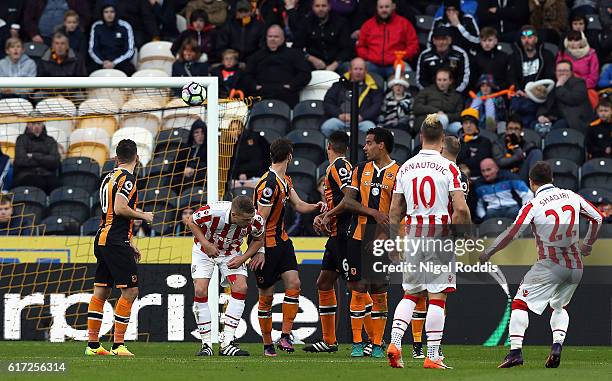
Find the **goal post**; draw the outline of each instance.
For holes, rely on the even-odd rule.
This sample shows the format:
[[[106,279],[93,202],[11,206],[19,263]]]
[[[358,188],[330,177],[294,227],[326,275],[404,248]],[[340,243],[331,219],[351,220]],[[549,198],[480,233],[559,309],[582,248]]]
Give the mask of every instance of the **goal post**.
[[[106,139],[105,156],[89,156],[104,173],[103,164],[114,156],[111,136],[130,138],[130,133],[120,134],[125,121],[132,117],[131,130],[137,130],[139,122],[157,114],[157,129],[147,133],[153,145],[136,179],[144,180],[145,187],[138,186],[139,192],[154,193],[154,200],[138,200],[144,211],[154,211],[157,218],[151,226],[158,223],[161,227],[159,232],[135,239],[143,255],[143,265],[160,265],[161,270],[153,269],[154,277],[164,276],[148,284],[149,290],[131,316],[130,324],[139,324],[139,309],[146,311],[145,306],[166,305],[168,314],[167,341],[178,341],[193,334],[185,323],[192,301],[180,299],[176,294],[187,293],[191,285],[189,269],[178,265],[190,264],[192,240],[177,237],[175,226],[180,222],[182,191],[188,187],[181,179],[181,192],[173,190],[176,164],[172,162],[177,156],[172,152],[158,151],[156,136],[167,130],[180,130],[183,137],[187,136],[194,115],[206,123],[206,148],[205,180],[198,186],[202,202],[217,202],[223,197],[235,144],[245,125],[248,112],[248,102],[218,98],[218,77],[186,77],[136,76],[130,77],[79,77],[0,78],[0,88],[16,96],[4,96],[0,101],[0,142],[3,152],[12,145],[11,158],[14,153],[16,136],[22,134],[27,121],[43,121],[48,125],[70,124],[67,130],[71,140],[66,147],[72,149],[72,138],[79,130],[104,130],[96,123],[104,118],[114,120],[113,126],[102,133]],[[44,330],[52,341],[71,339],[85,340],[87,307],[84,301],[93,288],[92,267],[95,263],[91,236],[72,232],[79,237],[60,237],[41,240],[18,237],[7,240],[0,238],[0,246],[22,250],[21,245],[40,245],[30,252],[49,250],[48,258],[32,254],[0,259],[0,295],[12,295],[16,303],[35,298],[37,305],[15,310],[15,319],[21,314],[26,320],[35,321],[37,330]],[[50,225],[41,225],[41,219],[51,214],[53,197],[42,194],[45,213],[27,208],[35,199],[34,193],[16,195],[10,189],[14,201],[18,199],[26,205],[13,213],[33,219],[35,228],[26,235],[58,235],[50,230]],[[209,305],[211,309],[213,341],[218,341],[219,325],[219,274],[215,272],[209,286]],[[206,98],[202,106],[190,106],[176,98],[183,86],[194,81],[206,88]],[[134,340],[144,335],[147,339],[152,333],[133,327],[128,329],[126,340]],[[4,327],[5,338],[17,339],[19,324]],[[88,190],[91,213],[86,219],[94,219],[96,187]],[[151,295],[159,282],[159,289],[173,289],[166,299]],[[44,114],[29,115],[47,99],[52,99]],[[170,174],[164,178],[164,168],[153,174],[153,164],[160,167],[171,166]],[[192,112],[191,118],[165,119],[167,115],[182,114]],[[85,232],[86,222],[75,217],[80,232]],[[105,314],[103,326],[108,327],[112,315]],[[148,103],[147,98],[156,99],[161,92],[163,101]],[[165,120],[177,120],[176,125],[166,125]],[[80,156],[68,151],[67,158]],[[161,199],[173,195],[172,202]],[[92,113],[80,112],[87,107]],[[67,183],[76,188],[82,184]],[[74,207],[68,214],[79,212]],[[66,180],[62,177],[62,185],[66,187]],[[190,197],[188,205],[195,206]],[[153,160],[157,157],[162,160],[158,163]],[[67,300],[78,301],[70,305]],[[173,229],[165,229],[171,223]],[[154,321],[149,326],[158,326]]]

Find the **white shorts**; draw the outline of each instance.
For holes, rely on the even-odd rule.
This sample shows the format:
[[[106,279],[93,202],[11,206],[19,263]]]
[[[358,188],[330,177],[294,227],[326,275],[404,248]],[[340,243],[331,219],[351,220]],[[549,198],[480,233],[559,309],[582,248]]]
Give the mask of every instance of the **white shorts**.
[[[235,275],[242,275],[246,277],[249,276],[245,264],[235,269],[229,269],[226,264],[233,258],[243,254],[241,253],[227,256],[225,255],[221,255],[216,258],[211,258],[202,251],[199,244],[194,244],[192,248],[192,257],[191,274],[193,279],[211,279],[215,265],[217,265],[221,274],[221,286],[226,287],[230,286],[228,277]]]
[[[403,273],[403,282],[402,286],[405,292],[413,294],[425,291],[431,293],[452,292],[456,290],[455,258],[454,253],[429,253],[417,252],[412,255],[405,253],[404,260],[407,265],[409,270]]]
[[[515,299],[524,301],[532,312],[541,315],[549,304],[552,309],[561,309],[569,303],[581,279],[583,271],[582,269],[570,269],[546,259],[536,262],[527,273],[524,277],[515,297]]]

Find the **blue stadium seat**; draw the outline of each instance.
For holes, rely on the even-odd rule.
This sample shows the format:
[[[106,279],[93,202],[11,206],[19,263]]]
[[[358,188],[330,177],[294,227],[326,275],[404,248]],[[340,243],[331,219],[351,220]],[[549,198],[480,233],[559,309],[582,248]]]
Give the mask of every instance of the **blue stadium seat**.
[[[581,168],[581,186],[589,188],[600,188],[608,190],[612,190],[612,159],[606,158],[595,158],[597,159],[592,159],[584,163]]]
[[[205,191],[200,187],[196,187],[192,188],[184,189],[181,194],[178,201],[178,206],[180,210],[184,209],[191,206],[194,210],[199,208],[201,206],[206,204],[206,195]]]
[[[317,168],[315,177],[317,178],[317,179],[326,174],[327,168],[329,165],[330,164],[328,160],[325,160],[324,162],[320,164]]]
[[[393,151],[390,156],[400,165],[402,164],[412,156],[412,139],[411,135],[407,132],[403,130],[397,129],[388,129],[393,134],[394,138],[394,146]]]
[[[82,188],[70,186],[63,186],[51,192],[49,199],[49,216],[73,217],[79,224],[87,220],[90,216],[90,194]]]
[[[254,188],[248,187],[235,187],[226,193],[227,201],[231,201],[234,198],[238,196],[246,196],[252,199],[253,199],[254,192]]]
[[[433,26],[433,17],[429,15],[416,15],[415,18],[416,23],[415,28],[416,26],[417,31],[420,31],[429,33]]]
[[[599,204],[605,200],[612,201],[612,192],[608,190],[604,189],[596,188],[581,188],[578,193],[583,197],[590,202],[594,204]]]
[[[70,158],[66,158],[62,163],[60,182],[65,186],[77,185],[85,190],[89,193],[95,192],[100,183],[100,167],[96,160],[86,157],[72,157]]]
[[[278,130],[272,127],[268,128],[268,127],[261,126],[257,132],[257,133],[261,134],[259,135],[264,138],[268,144],[270,144],[274,141],[282,137],[284,137],[284,133],[279,132]]]
[[[182,128],[175,128],[173,129],[163,130],[158,133],[156,137],[155,144],[154,153],[175,150],[188,143],[189,135],[190,134],[189,130]]]
[[[98,217],[102,216],[102,212],[99,194],[99,190],[96,190],[92,195],[91,199],[92,201],[91,212],[91,216],[94,217]]]
[[[581,165],[584,161],[585,157],[584,142],[584,135],[579,131],[571,129],[556,129],[551,131],[544,137],[544,159],[563,158],[574,162],[578,165]]]
[[[81,225],[81,235],[86,236],[95,236],[97,233],[98,229],[100,225],[101,219],[99,216],[95,216],[90,218]]]
[[[294,107],[293,111],[292,128],[295,129],[302,129],[319,130],[325,113],[324,112],[323,102],[318,100],[307,100],[299,103]]]
[[[290,125],[290,117],[291,109],[285,102],[278,100],[264,100],[254,104],[251,110],[249,121],[249,127],[255,131],[260,131],[263,127],[277,130],[279,133],[284,135],[289,129]]]
[[[164,222],[174,221],[177,211],[177,197],[174,191],[167,187],[152,189],[138,191],[139,204],[140,203],[144,211],[149,211],[155,213],[154,217]]]
[[[479,237],[496,238],[501,233],[509,226],[513,223],[513,220],[509,218],[490,218],[485,220],[480,224],[478,226]]]
[[[573,162],[566,159],[559,158],[557,159],[548,159],[547,161],[550,165],[552,169],[553,173],[553,181],[554,185],[560,188],[572,190],[577,191],[579,187],[578,166]]]

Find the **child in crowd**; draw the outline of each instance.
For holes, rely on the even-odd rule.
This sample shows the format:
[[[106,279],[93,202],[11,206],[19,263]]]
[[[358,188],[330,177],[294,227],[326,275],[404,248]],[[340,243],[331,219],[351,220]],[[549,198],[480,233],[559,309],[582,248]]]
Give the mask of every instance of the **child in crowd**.
[[[506,116],[506,105],[503,96],[499,96],[494,98],[490,98],[484,99],[482,98],[490,95],[499,89],[498,88],[491,74],[482,74],[478,80],[477,85],[479,89],[475,97],[472,101],[470,107],[479,111],[480,119],[478,125],[479,129],[486,129],[495,132],[503,132],[503,126]]]
[[[242,95],[245,96],[244,91],[245,87],[244,80],[244,71],[239,66],[239,52],[232,49],[225,49],[222,54],[222,65],[218,66],[211,71],[211,76],[216,76],[219,80],[219,98],[227,98],[231,96],[233,98],[238,98]],[[232,89],[235,92],[232,94]]]
[[[67,10],[64,15],[64,23],[58,30],[65,34],[68,38],[70,48],[74,51],[75,55],[81,59],[85,59],[88,48],[88,41],[79,24],[79,15],[73,10]]]
[[[612,157],[612,102],[607,98],[602,98],[597,106],[596,111],[598,118],[590,124],[585,137],[585,145],[587,149],[589,159],[603,157],[608,158]]]
[[[389,79],[388,86],[389,90],[384,99],[381,113],[379,117],[379,126],[386,128],[394,128],[403,129],[409,131],[414,121],[414,116],[412,112],[413,98],[409,90],[409,84],[404,78],[393,76]]]
[[[198,47],[200,52],[207,55],[207,61],[212,61],[212,56],[215,46],[214,42],[215,40],[214,32],[215,26],[209,23],[207,14],[202,10],[195,10],[190,17],[190,24],[186,30],[182,32],[179,36],[173,43],[171,47],[171,51],[174,56],[178,55],[179,51],[185,40],[189,39],[193,39]]]

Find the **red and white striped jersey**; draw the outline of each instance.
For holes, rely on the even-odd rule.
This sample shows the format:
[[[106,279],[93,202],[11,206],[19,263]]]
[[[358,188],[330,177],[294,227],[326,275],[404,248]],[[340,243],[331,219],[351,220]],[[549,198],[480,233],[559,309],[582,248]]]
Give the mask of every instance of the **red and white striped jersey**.
[[[456,164],[445,158],[437,151],[422,149],[419,153],[404,163],[399,170],[393,193],[403,194],[406,202],[406,221],[407,229],[411,229],[412,225],[416,225],[417,235],[421,235],[420,230],[420,225],[446,225],[451,223],[449,208],[451,191],[463,191],[461,180],[461,173]],[[430,233],[423,231],[425,235],[431,236],[434,232],[429,229]]]
[[[531,226],[536,242],[539,260],[548,259],[567,268],[579,269],[583,266],[578,246],[579,238],[579,219],[581,215],[590,221],[589,228],[584,239],[584,244],[591,245],[595,242],[603,218],[599,210],[581,196],[569,190],[558,188],[551,184],[547,184],[538,189],[533,199],[525,204],[520,210],[513,224],[502,233],[486,251],[490,255],[506,247],[515,237],[520,235],[527,226]]]
[[[203,206],[194,212],[192,216],[194,223],[201,227],[205,237],[210,242],[215,244],[221,255],[231,255],[240,253],[240,248],[244,237],[250,235],[254,237],[260,237],[264,232],[264,220],[262,216],[256,212],[254,217],[250,224],[244,228],[240,228],[238,225],[230,223],[231,207],[232,203],[228,201],[221,201]],[[194,238],[194,243],[199,244],[198,240]]]

